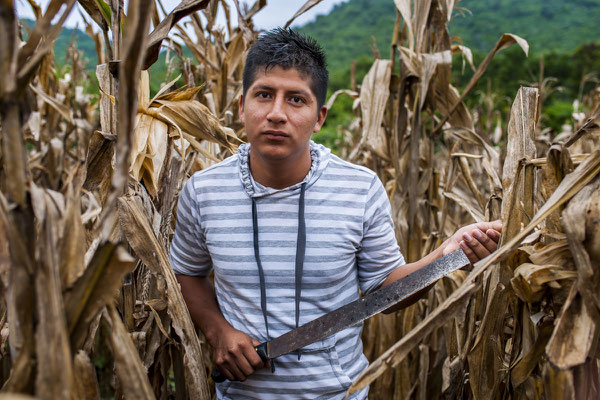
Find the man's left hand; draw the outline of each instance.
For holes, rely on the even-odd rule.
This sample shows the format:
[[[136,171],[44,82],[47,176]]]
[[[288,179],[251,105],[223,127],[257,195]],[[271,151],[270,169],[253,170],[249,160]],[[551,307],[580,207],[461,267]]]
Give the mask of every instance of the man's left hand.
[[[502,227],[502,223],[499,219],[498,221],[476,223],[463,227],[457,231],[447,240],[443,244],[443,256],[461,247],[469,259],[472,264],[473,264],[486,257],[497,249],[500,238]]]

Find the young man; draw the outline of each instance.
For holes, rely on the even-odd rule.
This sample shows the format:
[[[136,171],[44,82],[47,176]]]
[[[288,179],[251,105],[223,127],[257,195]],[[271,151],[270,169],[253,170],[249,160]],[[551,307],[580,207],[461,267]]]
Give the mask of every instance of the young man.
[[[368,293],[409,273],[461,246],[473,263],[495,251],[501,227],[498,223],[475,224],[461,229],[439,248],[417,263],[405,264],[395,239],[389,202],[381,182],[371,170],[341,160],[324,147],[310,141],[311,135],[320,130],[328,112],[324,106],[328,77],[324,54],[316,43],[289,30],[276,29],[260,37],[247,56],[243,79],[243,94],[238,105],[249,143],[240,147],[238,154],[192,176],[180,195],[176,230],[171,249],[171,261],[192,317],[213,348],[215,365],[229,380],[217,385],[217,398],[246,399],[341,399],[350,384],[368,364],[362,352],[361,325],[353,327],[304,348],[298,353],[285,355],[271,361],[271,368],[266,368],[253,347],[282,334],[358,298],[359,292]],[[352,398],[366,399],[367,388]],[[214,289],[207,277],[214,270]]]

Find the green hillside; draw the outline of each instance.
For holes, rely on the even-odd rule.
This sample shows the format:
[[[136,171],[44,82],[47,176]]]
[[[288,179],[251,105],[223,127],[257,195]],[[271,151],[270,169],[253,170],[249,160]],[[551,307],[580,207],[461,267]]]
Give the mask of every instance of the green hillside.
[[[466,45],[477,50],[488,51],[494,44],[502,33],[509,32],[524,37],[530,43],[530,50],[534,53],[545,53],[550,51],[563,52],[571,52],[583,44],[600,41],[600,32],[597,25],[600,20],[600,0],[545,0],[539,1],[525,0],[464,0],[459,3],[459,7],[470,10],[472,15],[465,11],[455,16],[450,26],[450,34],[460,36]]]
[[[67,50],[71,42],[74,42],[79,50],[83,51],[84,57],[88,59],[88,66],[95,67],[97,62],[94,42],[85,32],[79,29],[70,28],[64,27],[57,39],[54,47],[55,57],[59,64],[64,64],[67,56]],[[35,23],[36,22],[30,19],[21,19],[23,34],[25,39]]]
[[[461,0],[450,26],[450,34],[459,36],[465,45],[476,51],[489,51],[503,33],[513,33],[523,37],[529,42],[532,53],[571,52],[583,44],[600,41],[600,32],[597,27],[600,16],[600,0],[542,0]],[[389,45],[396,15],[395,6],[393,0],[350,0],[335,6],[328,15],[320,15],[315,21],[300,27],[303,32],[316,38],[328,52],[330,67],[335,71],[346,66],[359,56],[371,56],[372,36],[375,40],[383,58],[389,54]]]
[[[348,2],[337,4],[328,15],[319,15],[314,22],[309,23],[300,28],[302,32],[318,40],[327,52],[330,69],[336,71],[347,67],[351,61],[362,55],[367,56],[372,56],[373,38],[383,58],[389,58],[389,46],[396,16],[396,8],[393,0],[349,0]]]
[[[476,51],[488,52],[502,33],[508,32],[520,35],[528,41],[533,54],[553,52],[564,53],[571,53],[584,44],[600,41],[600,33],[596,25],[600,18],[600,0],[542,0],[463,0],[458,3],[458,8],[450,25],[450,34],[460,37],[465,45]],[[348,68],[352,61],[363,57],[365,63],[372,58],[374,47],[378,49],[382,57],[389,57],[389,45],[396,15],[394,0],[349,0],[335,6],[329,14],[318,16],[314,21],[298,28],[303,32],[317,39],[324,47],[328,54],[330,69],[334,75]],[[65,28],[56,43],[55,50],[57,60],[61,63],[65,59],[66,49],[71,40],[76,41],[77,46],[89,60],[89,65],[95,65],[96,60],[93,41],[82,31]],[[24,26],[30,26],[33,21],[24,19]]]

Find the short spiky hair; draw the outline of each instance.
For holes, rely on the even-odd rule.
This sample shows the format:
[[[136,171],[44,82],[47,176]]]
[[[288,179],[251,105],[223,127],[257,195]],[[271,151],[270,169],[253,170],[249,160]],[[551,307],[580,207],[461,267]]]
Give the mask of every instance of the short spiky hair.
[[[257,71],[262,68],[266,70],[279,66],[284,69],[294,68],[301,74],[310,77],[310,86],[317,100],[319,110],[325,102],[328,82],[328,74],[325,54],[322,48],[314,39],[302,35],[290,29],[277,28],[260,36],[257,42],[251,47],[246,59],[243,75],[243,96],[255,80]]]

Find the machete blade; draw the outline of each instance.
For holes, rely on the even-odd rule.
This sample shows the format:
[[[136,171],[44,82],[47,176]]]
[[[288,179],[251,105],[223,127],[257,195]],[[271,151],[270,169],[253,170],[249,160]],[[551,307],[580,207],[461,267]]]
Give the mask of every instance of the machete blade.
[[[450,273],[460,268],[470,264],[470,262],[462,250],[458,249],[442,257],[385,287],[379,289],[282,335],[260,345],[261,349],[266,349],[267,358],[274,358],[297,350],[307,345],[323,339],[349,327],[353,326],[378,313],[387,309],[428,286]]]

